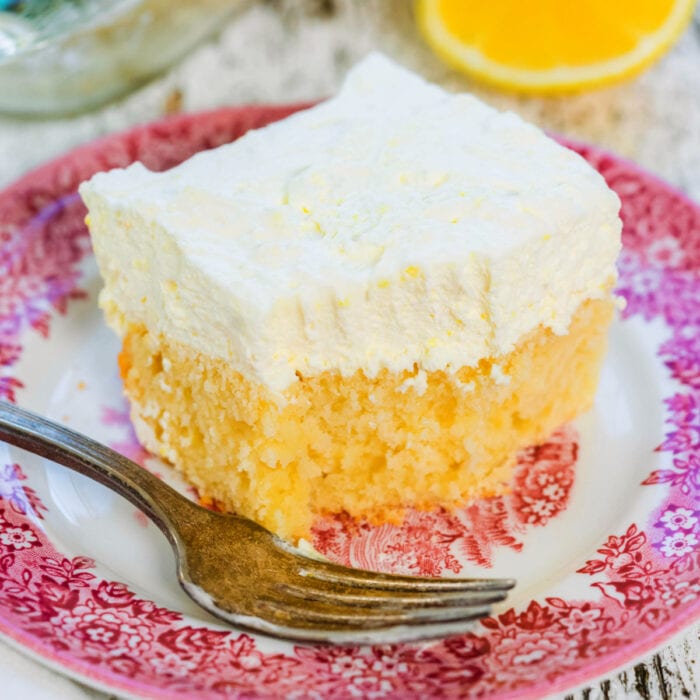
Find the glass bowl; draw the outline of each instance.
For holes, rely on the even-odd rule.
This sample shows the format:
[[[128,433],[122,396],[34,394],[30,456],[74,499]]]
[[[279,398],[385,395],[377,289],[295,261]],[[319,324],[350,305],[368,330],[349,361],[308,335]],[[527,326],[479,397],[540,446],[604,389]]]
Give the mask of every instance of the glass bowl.
[[[149,80],[179,59],[196,44],[221,28],[223,20],[243,3],[232,0],[40,0],[0,0],[0,112],[35,116],[66,115],[94,108],[123,95]]]

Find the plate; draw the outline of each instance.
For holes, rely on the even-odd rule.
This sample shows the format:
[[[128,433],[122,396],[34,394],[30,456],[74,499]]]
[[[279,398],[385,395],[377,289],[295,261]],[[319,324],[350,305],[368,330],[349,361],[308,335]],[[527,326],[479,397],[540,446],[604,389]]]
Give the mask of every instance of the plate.
[[[598,169],[621,197],[624,225],[619,290],[627,305],[615,321],[595,407],[574,423],[558,430],[545,444],[522,451],[509,494],[475,503],[458,512],[411,513],[403,525],[374,527],[338,516],[316,523],[314,545],[329,557],[356,566],[428,575],[514,575],[519,582],[506,604],[460,636],[432,643],[349,648],[296,645],[230,630],[202,612],[178,589],[168,545],[154,526],[119,497],[83,477],[14,448],[0,445],[0,632],[50,665],[117,692],[152,698],[358,698],[538,697],[603,676],[661,645],[700,616],[700,209],[672,188],[629,163],[586,145],[568,144]],[[198,151],[219,145],[298,109],[292,106],[229,109],[175,117],[97,141],[34,171],[0,194],[0,395],[71,425],[109,444],[170,480],[171,470],[141,450],[132,433],[116,370],[117,340],[105,328],[95,302],[100,287],[76,186],[95,172],[142,160],[150,169],[165,170]]]

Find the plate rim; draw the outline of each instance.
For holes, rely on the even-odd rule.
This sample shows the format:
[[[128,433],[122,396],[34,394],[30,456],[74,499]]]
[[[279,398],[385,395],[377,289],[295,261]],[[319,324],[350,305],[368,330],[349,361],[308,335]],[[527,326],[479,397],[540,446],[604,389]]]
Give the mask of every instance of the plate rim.
[[[117,139],[126,138],[154,127],[172,128],[204,119],[231,119],[245,111],[278,109],[281,115],[312,106],[315,102],[298,102],[291,104],[270,105],[266,104],[233,106],[169,116],[106,135],[73,148],[26,173],[0,190],[0,200],[18,194],[36,178],[49,175],[63,164],[84,154],[95,152]],[[688,630],[700,620],[700,598],[685,613],[682,619],[679,615],[673,616],[633,644],[618,649],[584,668],[567,672],[548,686],[548,692],[558,692],[584,686],[624,668],[634,662],[667,646],[677,636]],[[31,635],[13,627],[4,617],[0,616],[0,634],[21,652],[27,653],[52,669],[109,692],[114,689],[124,692],[134,693],[133,685],[138,685],[140,694],[135,697],[171,699],[182,697],[178,691],[174,692],[166,688],[151,689],[137,681],[133,681],[110,670],[90,671],[94,667],[73,657],[66,659],[54,654]],[[700,205],[679,189],[630,160],[600,147],[567,137],[553,135],[558,141],[578,151],[583,149],[599,158],[608,158],[669,193],[700,214]],[[537,691],[542,689],[543,681],[520,689],[499,693],[499,699],[538,697]]]

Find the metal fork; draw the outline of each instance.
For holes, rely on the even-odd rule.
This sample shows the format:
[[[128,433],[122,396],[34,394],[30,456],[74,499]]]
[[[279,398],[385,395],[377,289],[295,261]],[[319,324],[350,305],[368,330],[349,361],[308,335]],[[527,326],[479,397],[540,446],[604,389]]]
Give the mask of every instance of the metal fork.
[[[245,518],[213,512],[190,501],[143,468],[102,444],[52,421],[5,402],[0,402],[0,439],[61,464],[99,482],[123,496],[143,512],[163,531],[173,547],[177,562],[177,576],[184,591],[201,607],[233,625],[291,640],[356,644],[407,641],[439,637],[462,632],[470,621],[490,615],[492,603],[503,600],[515,583],[512,579],[440,579],[372,573],[306,557],[257,524]]]

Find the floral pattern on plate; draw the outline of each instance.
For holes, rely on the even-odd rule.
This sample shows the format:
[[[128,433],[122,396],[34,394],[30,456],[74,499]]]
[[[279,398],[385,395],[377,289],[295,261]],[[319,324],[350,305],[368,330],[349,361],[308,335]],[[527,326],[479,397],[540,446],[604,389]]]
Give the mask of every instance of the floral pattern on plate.
[[[643,516],[604,537],[569,574],[576,582],[576,596],[542,595],[501,611],[461,636],[427,644],[348,648],[271,645],[267,640],[198,621],[139,596],[122,583],[103,579],[91,557],[62,553],[42,523],[53,503],[32,485],[32,475],[15,462],[0,465],[0,631],[40,656],[101,685],[149,697],[427,698],[539,696],[601,675],[658,645],[700,616],[700,209],[665,184],[624,161],[589,147],[571,144],[600,171],[622,198],[624,227],[619,292],[628,302],[622,318],[664,327],[655,357],[665,373],[663,408],[666,432],[636,488],[645,507]],[[24,177],[0,196],[0,397],[20,401],[29,381],[16,372],[26,347],[44,337],[50,344],[52,324],[62,323],[74,300],[83,298],[82,265],[91,254],[76,185],[94,172],[140,160],[153,169],[166,169],[199,150],[222,144],[295,109],[258,107],[176,117],[87,145]],[[548,528],[566,508],[573,482],[577,438],[574,429],[565,426],[546,445],[523,452],[511,495],[471,505],[460,513],[411,514],[403,526],[375,528],[334,518],[317,524],[315,544],[333,558],[354,564],[427,574],[459,572],[467,562],[487,567],[500,547],[520,556],[520,536],[530,528]],[[135,447],[125,439],[120,447],[127,452]]]

